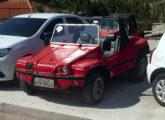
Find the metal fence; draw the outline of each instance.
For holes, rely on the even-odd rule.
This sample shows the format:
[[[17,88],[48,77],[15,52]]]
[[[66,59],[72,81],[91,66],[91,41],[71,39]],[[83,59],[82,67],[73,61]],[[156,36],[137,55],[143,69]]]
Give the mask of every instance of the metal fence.
[[[36,11],[32,8],[0,8],[0,18],[7,19],[17,15],[30,13],[34,13]]]

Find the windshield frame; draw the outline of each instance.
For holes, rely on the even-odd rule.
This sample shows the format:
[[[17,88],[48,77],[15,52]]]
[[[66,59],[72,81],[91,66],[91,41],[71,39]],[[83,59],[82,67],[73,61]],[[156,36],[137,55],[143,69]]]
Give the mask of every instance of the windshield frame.
[[[68,44],[68,45],[82,45],[82,46],[100,46],[100,40],[99,39],[100,39],[100,30],[99,30],[99,26],[95,24],[57,24],[57,25],[56,24],[53,31],[53,33],[51,37],[50,43],[56,43],[56,44],[64,44],[64,45],[67,45]],[[55,28],[56,28],[56,26],[60,26],[61,25],[61,26],[96,26],[98,30],[98,43],[97,44],[78,44],[78,43],[62,43],[62,42],[53,42],[53,37],[55,33]],[[68,29],[68,28],[67,28]],[[68,30],[67,31],[68,31]]]

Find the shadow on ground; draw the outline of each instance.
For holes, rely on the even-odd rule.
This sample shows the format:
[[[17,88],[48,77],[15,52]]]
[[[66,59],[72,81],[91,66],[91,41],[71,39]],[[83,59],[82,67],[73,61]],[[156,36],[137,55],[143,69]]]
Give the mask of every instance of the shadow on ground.
[[[18,84],[16,84],[12,81],[1,81],[0,84],[0,91],[20,91],[21,90]]]
[[[53,102],[57,104],[62,104],[70,106],[86,107],[104,109],[109,109],[124,108],[132,106],[140,102],[140,97],[145,96],[152,96],[152,93],[150,92],[146,94],[144,93],[143,92],[147,90],[150,86],[146,79],[143,81],[139,83],[134,83],[128,82],[128,79],[127,74],[123,74],[113,80],[107,84],[104,96],[102,100],[99,104],[95,105],[88,105],[82,101],[81,96],[81,95],[71,93],[61,92],[57,92],[43,91],[35,95],[50,102]]]
[[[108,109],[125,108],[138,104],[140,101],[140,97],[147,96],[152,96],[152,92],[151,91],[143,92],[150,88],[150,86],[145,77],[145,80],[139,83],[136,83],[128,82],[128,76],[126,73],[119,76],[108,83],[107,83],[105,91],[105,93],[102,100],[99,104],[95,105],[88,105],[82,101],[81,96],[77,91],[72,92],[54,91],[42,91],[34,95],[42,99],[45,99],[46,101],[58,104],[66,105],[70,106],[83,107],[95,108],[102,109]],[[0,82],[0,91],[19,91],[21,90],[19,86],[18,85],[14,85],[13,82],[9,82]]]

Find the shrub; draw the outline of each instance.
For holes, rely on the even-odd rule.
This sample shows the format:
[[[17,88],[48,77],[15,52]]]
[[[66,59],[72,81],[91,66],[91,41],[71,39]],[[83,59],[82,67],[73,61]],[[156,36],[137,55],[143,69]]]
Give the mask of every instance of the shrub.
[[[31,1],[32,6],[39,12],[44,12],[43,8],[43,4],[42,3],[34,2],[36,1]]]
[[[6,20],[4,18],[0,18],[0,23],[4,21]]]

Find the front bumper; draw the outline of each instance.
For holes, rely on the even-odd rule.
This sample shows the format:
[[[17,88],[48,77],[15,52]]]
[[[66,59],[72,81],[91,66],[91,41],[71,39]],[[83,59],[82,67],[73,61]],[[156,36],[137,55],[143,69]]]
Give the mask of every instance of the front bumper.
[[[28,83],[33,86],[34,86],[34,78],[36,77],[45,78],[49,79],[54,80],[55,85],[54,88],[57,89],[65,89],[72,86],[82,86],[84,85],[85,77],[83,76],[59,76],[53,75],[41,74],[29,72],[24,71],[20,70],[16,70],[17,76],[18,77],[21,79],[28,81],[26,82]],[[76,81],[77,84],[76,85],[74,81]]]
[[[150,64],[148,64],[147,69],[147,74],[148,82],[151,83],[151,76],[154,71],[160,67],[157,67],[157,66]]]
[[[13,80],[15,68],[16,62],[17,60],[13,58],[11,58],[8,54],[7,56],[0,58],[0,73],[1,71],[0,81],[4,81]]]

